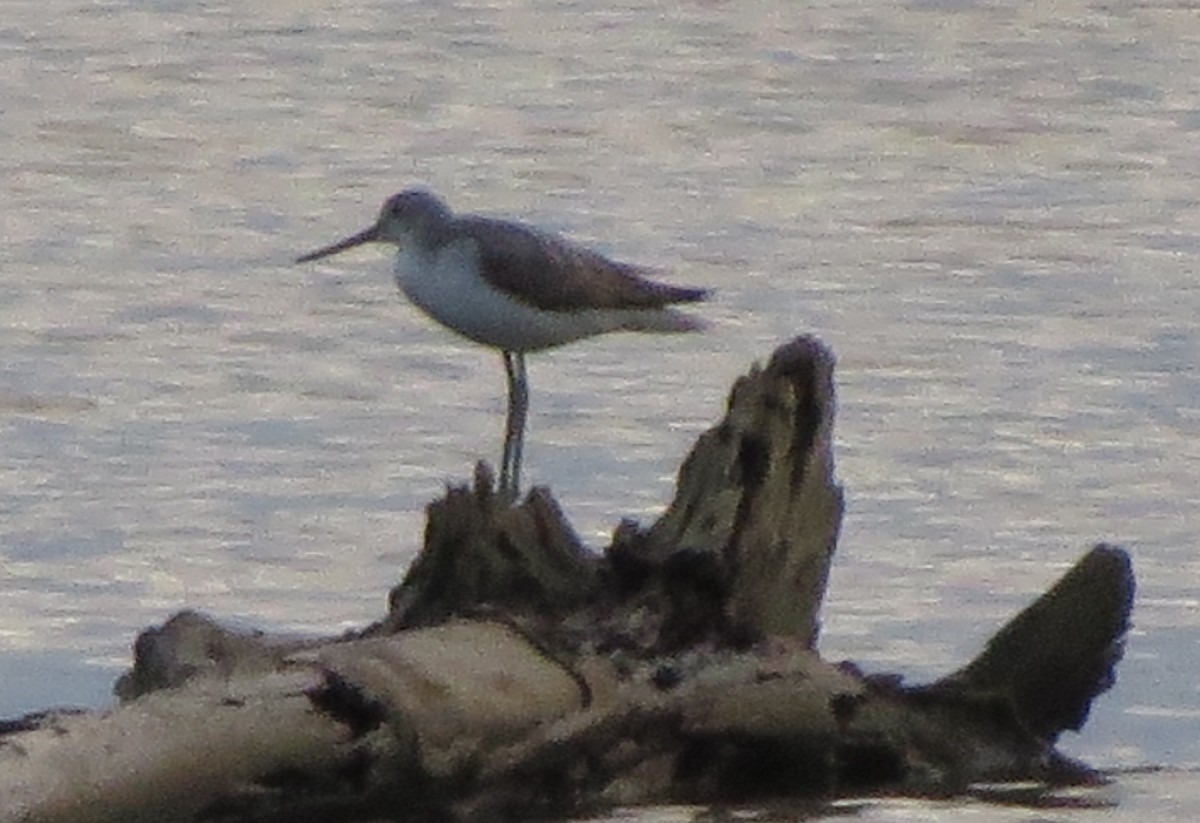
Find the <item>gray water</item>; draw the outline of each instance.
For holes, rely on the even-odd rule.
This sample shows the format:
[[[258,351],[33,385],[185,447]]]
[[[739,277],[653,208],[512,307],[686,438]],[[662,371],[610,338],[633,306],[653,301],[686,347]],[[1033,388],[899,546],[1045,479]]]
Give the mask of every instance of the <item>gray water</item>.
[[[1140,585],[1135,627],[1117,685],[1066,749],[1104,768],[1167,765],[1169,773],[1124,775],[1114,809],[1035,811],[991,805],[879,804],[847,811],[868,820],[944,819],[1193,819],[1200,810],[1200,656],[1200,563],[1194,549],[1200,438],[1196,272],[1200,239],[1200,16],[1185,4],[921,2],[484,2],[6,2],[0,19],[0,220],[0,717],[58,703],[101,704],[137,630],[187,606],[273,630],[329,633],[374,619],[420,543],[424,505],[483,458],[498,461],[504,398],[499,358],[435,327],[397,297],[380,249],[297,268],[293,256],[366,225],[386,195],[418,182],[441,192],[457,209],[525,219],[716,292],[708,334],[667,338],[609,337],[532,358],[533,407],[525,465],[532,481],[551,485],[587,542],[599,548],[622,515],[650,521],[670,497],[675,469],[695,437],[719,416],[731,380],[795,333],[818,333],[839,355],[838,465],[850,504],[824,617],[824,653],[924,680],[966,662],[998,624],[1043,590],[1095,540],[1114,540],[1133,550]],[[638,816],[693,814],[690,810],[639,810]]]

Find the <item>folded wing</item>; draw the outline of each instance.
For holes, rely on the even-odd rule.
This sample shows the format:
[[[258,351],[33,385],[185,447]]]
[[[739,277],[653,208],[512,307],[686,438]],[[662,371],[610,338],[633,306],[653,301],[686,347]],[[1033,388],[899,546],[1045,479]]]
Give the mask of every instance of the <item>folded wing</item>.
[[[702,301],[709,295],[706,289],[673,286],[646,279],[649,269],[614,261],[598,253],[558,237],[542,233],[524,225],[473,217],[460,220],[457,225],[476,242],[483,275],[491,285],[516,299],[541,310],[569,312],[593,309],[660,309],[670,304]]]

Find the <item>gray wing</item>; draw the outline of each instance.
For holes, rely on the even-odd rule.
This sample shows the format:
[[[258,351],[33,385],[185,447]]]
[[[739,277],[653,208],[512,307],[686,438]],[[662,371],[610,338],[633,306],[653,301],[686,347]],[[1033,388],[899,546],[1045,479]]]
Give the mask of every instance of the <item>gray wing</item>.
[[[561,238],[515,223],[476,217],[458,219],[456,228],[465,232],[476,242],[483,274],[490,284],[522,302],[543,310],[568,312],[596,308],[619,309],[657,309],[673,303],[701,301],[707,297],[708,290],[673,286],[644,279],[648,269],[618,262]]]

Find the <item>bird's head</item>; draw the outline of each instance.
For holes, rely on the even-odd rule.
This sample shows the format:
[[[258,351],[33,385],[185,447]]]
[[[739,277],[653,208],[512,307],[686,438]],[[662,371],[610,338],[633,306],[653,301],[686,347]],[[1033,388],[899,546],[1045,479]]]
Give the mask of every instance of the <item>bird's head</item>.
[[[428,236],[453,218],[452,212],[442,200],[427,190],[413,187],[386,199],[374,225],[358,233],[297,258],[298,264],[329,256],[369,242],[382,242],[391,243],[399,247]]]

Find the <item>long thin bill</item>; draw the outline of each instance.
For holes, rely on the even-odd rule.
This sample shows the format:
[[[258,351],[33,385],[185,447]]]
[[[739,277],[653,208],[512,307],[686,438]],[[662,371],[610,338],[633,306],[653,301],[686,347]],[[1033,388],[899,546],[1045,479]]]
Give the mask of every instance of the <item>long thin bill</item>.
[[[378,226],[373,226],[358,233],[327,246],[301,256],[296,259],[296,263],[304,263],[336,254],[353,247],[377,240],[378,236]]]

